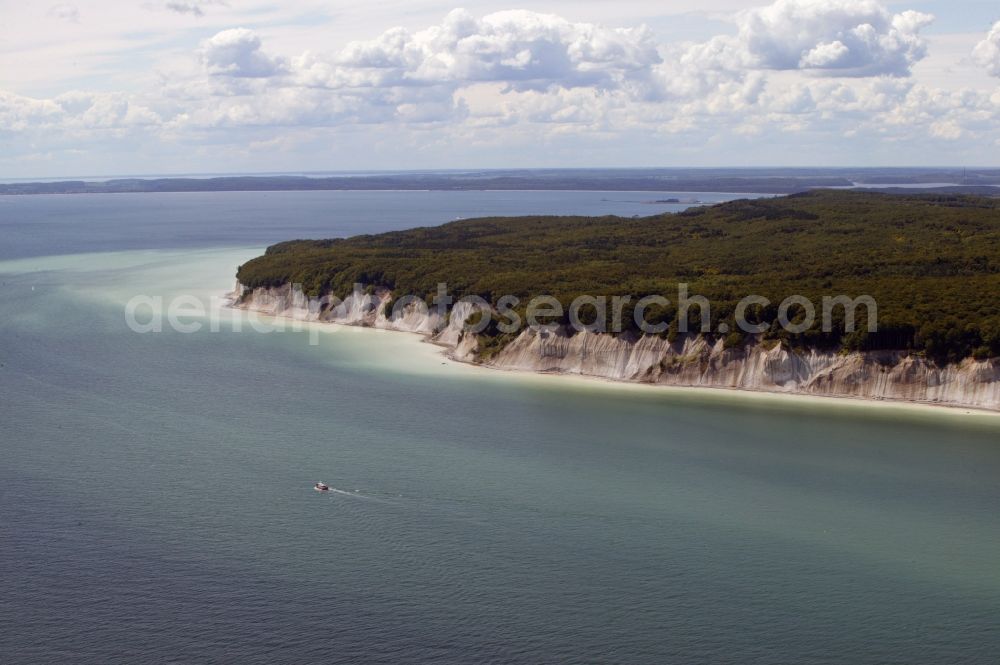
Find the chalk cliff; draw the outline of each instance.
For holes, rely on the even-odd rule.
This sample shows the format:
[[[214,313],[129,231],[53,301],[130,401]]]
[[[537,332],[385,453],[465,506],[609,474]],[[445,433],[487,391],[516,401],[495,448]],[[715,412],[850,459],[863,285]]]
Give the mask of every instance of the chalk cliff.
[[[326,322],[424,334],[433,342],[447,348],[449,356],[462,361],[474,361],[477,347],[475,336],[463,334],[463,324],[475,309],[468,303],[457,303],[444,317],[433,307],[419,307],[417,303],[403,304],[395,308],[398,314],[390,319],[386,317],[384,304],[391,299],[391,293],[384,289],[375,289],[368,293],[353,293],[335,306],[326,306],[318,299],[311,299],[300,291],[293,290],[289,285],[275,288],[260,288],[250,291],[238,283],[230,297],[234,307],[260,312],[272,316],[286,317],[304,321]]]
[[[703,337],[688,336],[673,343],[656,336],[635,336],[525,329],[508,345],[482,364],[502,369],[573,374],[617,380],[679,386],[695,386],[932,403],[1000,410],[1000,358],[981,361],[972,359],[941,366],[915,354],[899,351],[839,353],[834,351],[799,352],[753,340],[741,348],[724,349],[721,340],[711,344]],[[232,295],[234,306],[275,316],[420,333],[447,349],[449,356],[465,362],[479,362],[477,336],[463,331],[463,324],[475,309],[467,303],[458,303],[446,318],[413,304],[396,308],[397,314],[390,319],[384,315],[384,304],[392,298],[388,290],[374,289],[370,294],[354,293],[335,307],[326,307],[287,286],[249,290],[239,285]]]

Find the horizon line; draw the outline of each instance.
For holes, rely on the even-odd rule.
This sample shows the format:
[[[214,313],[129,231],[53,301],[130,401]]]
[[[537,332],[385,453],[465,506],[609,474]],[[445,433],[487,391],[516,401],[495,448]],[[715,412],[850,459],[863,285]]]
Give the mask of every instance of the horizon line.
[[[960,171],[1000,171],[1000,164],[993,166],[930,165],[910,166],[736,166],[576,166],[472,167],[385,169],[288,170],[264,171],[220,171],[119,174],[0,177],[0,184],[26,184],[34,182],[89,181],[105,181],[131,179],[143,180],[160,179],[246,177],[343,177],[377,175],[401,175],[447,173],[473,173],[519,171],[535,172],[556,171],[574,172],[593,171],[702,171],[723,170],[752,172],[757,171],[876,171],[883,170],[906,171],[933,171],[937,170]]]

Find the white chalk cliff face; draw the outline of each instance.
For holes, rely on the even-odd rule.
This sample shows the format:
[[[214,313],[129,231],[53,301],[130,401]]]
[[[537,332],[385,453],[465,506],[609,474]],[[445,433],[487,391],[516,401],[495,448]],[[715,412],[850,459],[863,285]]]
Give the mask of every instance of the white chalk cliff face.
[[[393,307],[397,314],[390,319],[386,317],[384,304],[391,299],[391,291],[376,288],[369,294],[354,292],[334,307],[324,307],[319,299],[311,299],[300,291],[293,290],[289,285],[275,288],[259,288],[251,291],[237,283],[235,291],[229,295],[234,307],[260,312],[272,316],[286,317],[306,321],[326,322],[424,334],[433,342],[447,348],[449,356],[457,360],[473,362],[478,345],[475,335],[464,334],[463,324],[474,311],[474,306],[465,302],[456,303],[447,316],[443,316],[433,307],[420,306],[422,302],[403,302]]]
[[[721,340],[711,345],[702,337],[691,336],[673,343],[656,336],[635,336],[524,329],[513,342],[481,364],[502,369],[573,374],[662,385],[711,387],[932,403],[1000,410],[1000,359],[979,361],[969,358],[960,363],[940,366],[905,351],[845,352],[819,351],[800,352],[753,341],[738,349],[724,349]],[[326,308],[287,286],[250,291],[239,285],[232,295],[234,306],[276,316],[421,333],[447,349],[448,355],[460,361],[479,362],[477,337],[463,330],[464,323],[475,310],[470,303],[457,302],[446,321],[432,307],[430,311],[415,304],[395,307],[397,313],[389,320],[382,310],[392,294],[379,288],[370,295],[353,294],[336,307]]]

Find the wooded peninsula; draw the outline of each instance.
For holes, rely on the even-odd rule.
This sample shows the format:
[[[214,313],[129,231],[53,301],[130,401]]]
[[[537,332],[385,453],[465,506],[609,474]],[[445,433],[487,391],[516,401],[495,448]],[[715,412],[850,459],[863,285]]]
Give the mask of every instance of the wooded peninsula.
[[[751,293],[768,299],[772,304],[751,308],[748,318],[767,325],[762,337],[795,348],[837,348],[855,351],[893,349],[913,351],[937,362],[956,362],[972,355],[978,359],[1000,356],[1000,198],[939,194],[900,195],[850,191],[819,190],[777,198],[742,200],[642,218],[553,216],[468,219],[433,227],[340,239],[281,242],[239,268],[237,280],[249,289],[300,283],[307,294],[346,296],[356,283],[392,290],[394,298],[408,293],[430,298],[442,281],[455,298],[476,294],[492,304],[506,294],[525,301],[539,294],[551,294],[567,307],[578,296],[642,296],[676,293],[679,282],[711,302],[711,331],[729,328],[723,336],[727,348],[744,344],[747,336],[733,323],[737,302]],[[878,304],[878,331],[845,330],[844,309],[835,311],[832,330],[822,331],[819,320],[802,333],[790,333],[777,323],[778,302],[795,293],[818,303],[825,295],[871,296]],[[662,335],[674,339],[680,332],[676,305],[649,307],[645,319],[669,324]],[[492,325],[481,334],[482,354],[494,353],[515,338]],[[688,310],[691,330],[699,329],[699,312]],[[636,325],[626,316],[624,333]]]

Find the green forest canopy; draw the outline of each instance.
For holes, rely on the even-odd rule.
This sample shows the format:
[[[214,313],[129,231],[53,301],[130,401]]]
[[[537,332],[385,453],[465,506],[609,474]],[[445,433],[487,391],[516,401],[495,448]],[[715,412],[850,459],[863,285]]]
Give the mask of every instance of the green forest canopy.
[[[820,320],[807,332],[792,335],[775,325],[764,335],[795,346],[859,349],[902,348],[922,352],[935,359],[955,361],[972,354],[979,358],[1000,356],[1000,199],[949,195],[899,195],[821,190],[779,198],[742,200],[642,218],[555,216],[471,219],[426,228],[332,240],[296,240],[278,244],[239,268],[238,281],[250,288],[300,282],[308,294],[347,295],[355,282],[390,288],[395,295],[435,293],[438,282],[445,282],[454,298],[475,294],[493,303],[507,293],[525,300],[540,294],[552,294],[566,305],[579,295],[664,295],[674,302],[679,282],[687,282],[691,293],[706,296],[712,304],[712,323],[731,322],[737,301],[749,294],[765,296],[773,304],[754,313],[757,321],[775,322],[778,302],[797,293],[819,305],[823,296],[870,294],[878,303],[879,332],[844,333],[841,314],[832,333],[820,333]],[[647,320],[671,321],[669,335],[676,335],[676,309],[651,310]],[[729,334],[727,345],[741,344],[741,333]],[[493,346],[501,346],[509,340],[499,335]]]

